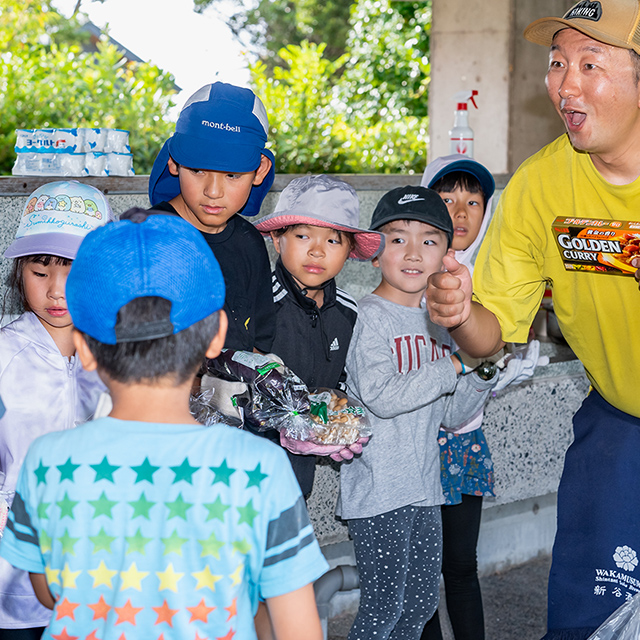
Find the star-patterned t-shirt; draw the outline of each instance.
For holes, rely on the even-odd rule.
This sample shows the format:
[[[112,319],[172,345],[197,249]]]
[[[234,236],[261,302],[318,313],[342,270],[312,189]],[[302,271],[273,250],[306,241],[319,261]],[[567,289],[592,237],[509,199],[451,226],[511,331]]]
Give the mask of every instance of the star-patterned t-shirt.
[[[69,432],[55,432],[39,438],[31,447],[21,471],[9,521],[0,546],[0,554],[15,566],[34,573],[44,573],[56,602],[44,639],[132,640],[136,638],[195,640],[195,639],[255,639],[253,618],[259,597],[267,598],[289,593],[317,579],[328,568],[317,544],[299,488],[283,451],[270,442],[230,427],[141,423],[102,418]]]

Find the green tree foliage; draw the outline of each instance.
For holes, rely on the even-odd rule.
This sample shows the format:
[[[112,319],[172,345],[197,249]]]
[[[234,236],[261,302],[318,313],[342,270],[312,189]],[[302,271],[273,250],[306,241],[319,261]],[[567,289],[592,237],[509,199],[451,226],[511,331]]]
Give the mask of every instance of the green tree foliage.
[[[346,86],[343,81],[347,55],[333,62],[324,57],[324,46],[303,41],[300,46],[290,45],[279,52],[286,65],[285,69],[277,66],[271,75],[262,61],[250,66],[253,88],[267,106],[270,123],[270,137],[273,141],[276,153],[276,171],[284,173],[324,172],[367,173],[387,173],[421,171],[426,157],[427,117],[403,116],[395,121],[378,119],[374,122],[350,107],[348,97],[357,87],[353,85]]]
[[[231,19],[231,26],[236,35],[248,35],[251,47],[260,59],[250,66],[252,85],[267,107],[275,146],[277,171],[294,173],[307,171],[376,173],[422,171],[425,162],[428,133],[429,40],[431,21],[431,1],[385,0],[259,0],[253,9],[247,9],[243,0],[235,0],[238,10]],[[222,0],[193,0],[197,11],[217,4]]]
[[[317,44],[325,43],[324,56],[330,60],[336,60],[344,53],[348,34],[350,10],[355,0],[259,0],[253,8],[247,8],[246,0],[233,0],[237,10],[227,22],[234,34],[241,39],[247,36],[250,48],[257,53],[270,70],[275,66],[285,66],[286,62],[278,55],[282,48],[289,45],[299,45],[305,40]],[[206,8],[220,2],[220,0],[194,0],[194,8],[200,12]]]
[[[346,53],[334,61],[327,58],[325,46],[304,41],[299,45],[289,45],[278,52],[283,65],[270,71],[264,61],[250,65],[252,85],[264,102],[270,116],[271,136],[275,140],[276,170],[284,173],[315,172],[393,173],[422,171],[425,163],[428,125],[427,111],[429,62],[427,54],[431,15],[429,3],[391,2],[387,0],[358,0],[353,7]]]
[[[173,130],[173,123],[167,119],[168,110],[172,107],[171,96],[175,92],[173,77],[150,64],[127,62],[115,46],[104,39],[98,43],[98,51],[94,53],[83,52],[80,25],[75,18],[66,19],[55,11],[48,0],[0,0],[0,167],[0,173],[10,173],[14,160],[15,128],[111,127],[129,130],[135,170],[140,174],[149,173],[158,150]]]
[[[428,89],[430,70],[429,57],[429,40],[431,24],[431,3],[381,0],[358,0],[352,10],[347,48],[350,58],[346,66],[344,82],[347,88],[347,97],[353,111],[359,112],[359,117],[374,123],[380,121],[396,121],[400,118],[411,116],[422,118],[428,116]]]
[[[335,139],[336,117],[333,86],[337,73],[341,67],[341,60],[333,62],[323,57],[324,45],[316,45],[303,40],[301,46],[291,45],[280,50],[279,54],[287,67],[276,67],[270,75],[266,63],[259,61],[250,66],[253,88],[266,105],[270,124],[270,139],[274,142],[276,157],[276,172],[295,173],[307,171],[325,171],[341,166],[340,146]]]

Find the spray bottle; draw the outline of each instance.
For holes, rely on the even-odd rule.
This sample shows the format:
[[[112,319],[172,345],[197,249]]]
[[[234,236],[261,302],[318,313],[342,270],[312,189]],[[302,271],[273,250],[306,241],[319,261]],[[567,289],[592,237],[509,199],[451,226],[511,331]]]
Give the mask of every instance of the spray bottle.
[[[473,158],[474,146],[474,134],[468,123],[468,107],[467,102],[470,101],[476,109],[478,108],[474,98],[478,93],[477,89],[470,91],[463,91],[456,93],[453,97],[457,104],[453,128],[449,131],[450,141],[450,154],[462,154]]]

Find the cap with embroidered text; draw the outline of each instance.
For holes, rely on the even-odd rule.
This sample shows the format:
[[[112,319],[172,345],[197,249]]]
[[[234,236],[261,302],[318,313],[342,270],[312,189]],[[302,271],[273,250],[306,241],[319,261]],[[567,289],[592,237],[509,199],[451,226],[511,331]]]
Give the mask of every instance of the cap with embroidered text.
[[[15,258],[28,255],[45,254],[74,259],[82,241],[89,232],[114,219],[111,208],[104,194],[93,186],[75,181],[59,181],[45,184],[38,188],[28,197],[21,216],[15,239],[3,254],[7,258]]]
[[[568,28],[576,29],[591,38],[616,47],[631,49],[640,55],[640,2],[636,0],[600,0],[596,1],[582,0],[567,11],[562,18],[556,17],[548,17],[539,19],[528,25],[524,32],[525,38],[534,43],[548,46],[552,44],[554,36],[558,31]]]
[[[208,245],[199,231],[179,217],[160,213],[136,216],[127,212],[128,219],[111,223],[90,233],[82,244],[74,261],[66,282],[66,295],[69,312],[77,329],[106,344],[155,339],[178,333],[222,308],[225,296],[224,282],[220,268]],[[149,296],[161,297],[171,302],[170,317],[159,321],[143,323],[129,328],[127,335],[119,335],[116,326],[118,311],[133,299]]]
[[[168,162],[170,157],[179,165],[193,169],[240,173],[251,172],[258,169],[263,154],[271,161],[271,169],[261,184],[253,186],[248,200],[240,214],[252,216],[258,213],[263,199],[273,184],[275,169],[273,153],[265,148],[269,125],[266,110],[261,100],[249,89],[218,82],[201,87],[187,100],[178,117],[175,133],[166,141],[154,163],[149,180],[149,196],[152,206],[172,199],[180,193],[179,178],[169,173]]]
[[[389,222],[396,220],[416,220],[433,226],[445,233],[450,247],[453,236],[453,225],[447,207],[442,200],[439,194],[431,189],[419,186],[406,186],[394,189],[385,194],[378,203],[373,213],[370,229],[379,229]]]

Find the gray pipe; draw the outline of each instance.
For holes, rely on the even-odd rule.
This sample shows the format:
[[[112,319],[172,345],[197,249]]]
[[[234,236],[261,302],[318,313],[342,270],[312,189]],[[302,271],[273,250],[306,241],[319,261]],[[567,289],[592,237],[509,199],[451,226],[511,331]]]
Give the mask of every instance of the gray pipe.
[[[322,626],[324,640],[327,640],[328,632],[329,604],[332,597],[339,591],[347,591],[359,588],[359,575],[356,567],[351,565],[340,565],[330,570],[321,576],[314,584],[315,597],[318,611]]]

